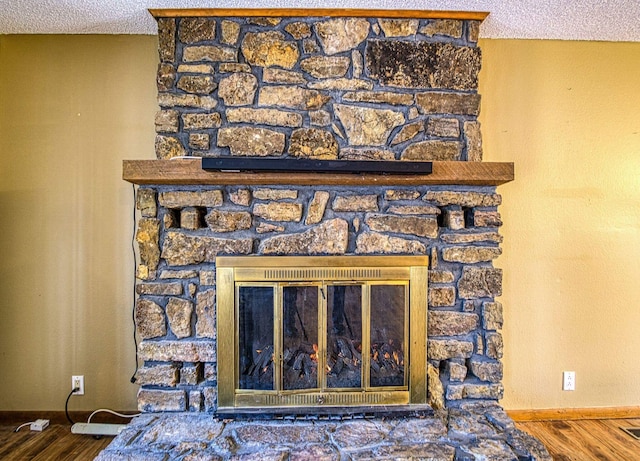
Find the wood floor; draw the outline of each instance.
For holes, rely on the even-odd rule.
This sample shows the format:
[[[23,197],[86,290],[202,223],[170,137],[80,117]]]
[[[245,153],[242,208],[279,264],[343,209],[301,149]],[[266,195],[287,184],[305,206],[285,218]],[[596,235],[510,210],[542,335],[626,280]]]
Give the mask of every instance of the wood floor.
[[[607,419],[605,420],[547,421],[524,422],[516,423],[518,428],[538,438],[545,445],[555,461],[600,461],[604,460],[619,461],[640,461],[640,441],[622,431],[619,427],[640,427],[640,419]]]
[[[535,436],[545,444],[555,461],[589,461],[593,460],[630,461],[640,461],[640,442],[624,432],[619,427],[640,427],[640,419],[611,419],[603,420],[518,422],[517,427]],[[16,426],[0,425],[0,460],[15,461],[31,460],[36,461],[76,461],[91,460],[112,441],[111,437],[96,439],[90,436],[71,434],[69,424],[55,424],[40,432],[32,432],[26,426],[17,433],[13,432]]]

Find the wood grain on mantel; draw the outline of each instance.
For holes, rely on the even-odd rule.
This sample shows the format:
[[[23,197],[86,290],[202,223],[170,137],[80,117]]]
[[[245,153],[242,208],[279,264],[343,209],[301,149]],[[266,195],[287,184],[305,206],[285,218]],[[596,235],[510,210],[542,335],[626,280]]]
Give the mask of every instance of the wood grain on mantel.
[[[488,16],[489,12],[475,11],[416,10],[388,9],[341,9],[285,8],[280,9],[276,8],[269,9],[247,8],[186,8],[184,9],[149,9],[150,14],[156,18],[197,17],[346,17],[424,19],[442,19],[475,20],[482,21]]]
[[[434,161],[431,175],[367,174],[281,172],[215,172],[202,170],[200,159],[176,159],[174,160],[123,160],[123,179],[134,184],[145,185],[291,185],[382,186],[456,185],[495,186],[512,181],[514,177],[514,163],[447,161]]]

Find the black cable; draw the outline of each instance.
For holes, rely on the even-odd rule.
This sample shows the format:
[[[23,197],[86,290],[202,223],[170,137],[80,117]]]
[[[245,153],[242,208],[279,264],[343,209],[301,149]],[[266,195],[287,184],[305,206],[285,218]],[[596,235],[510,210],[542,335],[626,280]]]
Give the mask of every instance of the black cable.
[[[75,392],[81,390],[77,387],[73,389],[72,390],[68,396],[65,403],[65,412],[67,419],[70,423],[71,425],[75,424],[73,420],[70,417],[68,410],[68,404],[71,397]]]
[[[136,296],[135,283],[133,284],[133,301],[132,312],[133,332],[133,336],[135,351],[135,369],[130,379],[131,384],[136,382],[136,375],[138,371],[138,346],[136,332],[135,307]],[[135,248],[136,228],[136,199],[137,201],[135,184],[132,184],[133,198],[133,225],[131,246],[133,257],[133,263],[134,275],[136,271],[136,252]]]

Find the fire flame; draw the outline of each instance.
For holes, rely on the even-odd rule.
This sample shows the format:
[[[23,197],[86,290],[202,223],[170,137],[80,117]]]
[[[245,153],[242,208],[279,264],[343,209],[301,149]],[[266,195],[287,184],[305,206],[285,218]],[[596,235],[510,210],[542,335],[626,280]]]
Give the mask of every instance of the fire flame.
[[[310,358],[312,361],[317,362],[318,358],[318,346],[317,344],[313,344],[312,346],[314,351],[314,353],[310,354]]]

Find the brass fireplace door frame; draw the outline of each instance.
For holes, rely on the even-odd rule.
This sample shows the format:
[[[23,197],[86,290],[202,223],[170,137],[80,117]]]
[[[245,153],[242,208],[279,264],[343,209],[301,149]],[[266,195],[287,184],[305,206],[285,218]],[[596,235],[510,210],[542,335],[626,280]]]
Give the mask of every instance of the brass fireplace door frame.
[[[216,257],[217,310],[218,412],[276,411],[280,409],[343,408],[389,406],[424,405],[427,401],[426,363],[428,258],[420,256],[242,256],[242,257]],[[237,364],[239,352],[237,298],[237,287],[253,283],[264,286],[287,286],[303,282],[320,285],[333,284],[355,284],[362,285],[385,283],[408,285],[409,305],[405,342],[409,352],[409,362],[407,386],[400,389],[386,388],[336,389],[324,390],[318,389],[291,391],[279,390],[259,391],[238,389],[239,375]],[[280,303],[276,290],[275,303]]]

